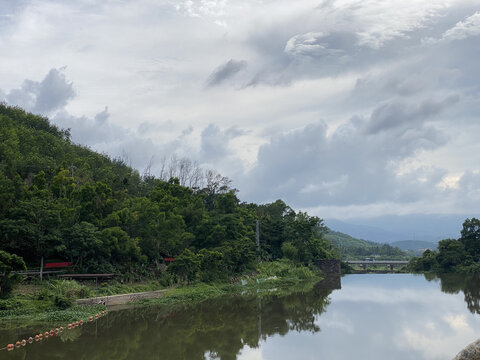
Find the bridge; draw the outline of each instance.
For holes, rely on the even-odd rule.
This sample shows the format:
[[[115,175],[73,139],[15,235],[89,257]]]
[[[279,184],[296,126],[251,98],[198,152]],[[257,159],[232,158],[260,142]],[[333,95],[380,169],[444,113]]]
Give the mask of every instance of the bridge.
[[[407,265],[409,261],[397,260],[348,260],[345,262],[351,265],[358,265],[365,269],[369,266],[389,266],[391,271],[394,269],[394,266],[398,266],[398,267]]]

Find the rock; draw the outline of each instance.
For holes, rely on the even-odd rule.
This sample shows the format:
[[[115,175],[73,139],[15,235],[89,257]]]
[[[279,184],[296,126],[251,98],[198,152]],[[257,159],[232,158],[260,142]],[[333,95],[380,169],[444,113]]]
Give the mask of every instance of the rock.
[[[474,342],[463,349],[453,360],[480,360],[480,339],[479,339]]]

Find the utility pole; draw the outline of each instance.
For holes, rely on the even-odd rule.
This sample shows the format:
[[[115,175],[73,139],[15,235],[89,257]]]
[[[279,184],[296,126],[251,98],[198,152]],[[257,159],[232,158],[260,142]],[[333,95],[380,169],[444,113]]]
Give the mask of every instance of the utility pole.
[[[260,244],[259,227],[259,222],[260,221],[256,220],[256,235],[257,253],[257,262],[260,263]]]
[[[41,259],[40,272],[40,281],[44,280],[43,279],[43,272],[44,262],[44,258],[42,255]]]

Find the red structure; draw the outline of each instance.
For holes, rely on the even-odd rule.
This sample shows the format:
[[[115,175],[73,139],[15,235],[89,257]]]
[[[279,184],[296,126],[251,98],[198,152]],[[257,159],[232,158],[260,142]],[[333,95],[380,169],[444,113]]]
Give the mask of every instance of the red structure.
[[[52,268],[67,267],[72,265],[72,262],[56,262],[52,263],[47,263],[45,264],[45,268]]]

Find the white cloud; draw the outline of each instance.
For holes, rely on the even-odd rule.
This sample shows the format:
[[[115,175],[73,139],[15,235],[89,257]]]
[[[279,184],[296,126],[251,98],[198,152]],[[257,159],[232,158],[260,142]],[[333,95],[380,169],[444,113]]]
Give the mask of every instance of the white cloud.
[[[0,99],[48,115],[62,126],[71,127],[74,140],[118,156],[128,151],[133,164],[141,169],[154,154],[158,159],[176,153],[197,158],[235,180],[241,196],[253,201],[284,199],[296,207],[309,208],[325,217],[329,214],[429,211],[464,212],[476,211],[479,144],[476,140],[480,86],[480,70],[475,51],[480,45],[478,12],[475,1],[417,0],[394,2],[376,0],[296,1],[235,1],[219,0],[94,2],[79,0],[67,2],[27,0],[0,4],[0,37]]]
[[[472,36],[480,36],[480,12],[476,12],[467,18],[463,21],[458,22],[454,27],[446,31],[443,35],[442,40],[460,40],[465,39]]]

